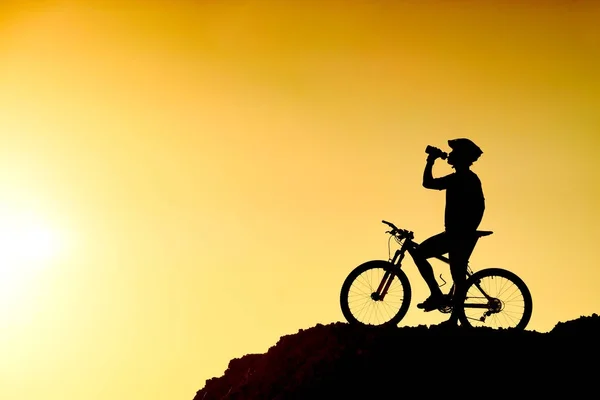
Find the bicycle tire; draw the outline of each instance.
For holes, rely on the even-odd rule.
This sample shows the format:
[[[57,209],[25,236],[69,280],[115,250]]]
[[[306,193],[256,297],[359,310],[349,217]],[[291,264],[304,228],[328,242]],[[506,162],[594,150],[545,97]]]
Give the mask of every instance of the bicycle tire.
[[[411,300],[411,286],[405,273],[399,268],[387,261],[379,260],[374,260],[363,263],[350,272],[343,283],[340,294],[340,302],[342,313],[349,324],[358,324],[370,326],[390,326],[397,325],[405,316],[409,308]],[[392,274],[392,280],[389,291],[384,300],[375,300],[372,295],[376,291],[386,272]],[[365,321],[362,317],[377,317],[376,322]],[[384,301],[392,300],[399,294],[398,300],[390,305]],[[352,305],[358,305],[360,310],[353,309]],[[378,316],[386,316],[390,317],[379,320]],[[376,278],[371,282],[372,277]]]
[[[476,272],[466,281],[458,313],[458,317],[461,325],[472,327],[489,327],[495,329],[509,329],[524,330],[531,318],[533,310],[533,303],[531,294],[527,286],[522,279],[512,272],[499,268],[488,268]],[[480,289],[481,287],[493,300],[484,297]]]

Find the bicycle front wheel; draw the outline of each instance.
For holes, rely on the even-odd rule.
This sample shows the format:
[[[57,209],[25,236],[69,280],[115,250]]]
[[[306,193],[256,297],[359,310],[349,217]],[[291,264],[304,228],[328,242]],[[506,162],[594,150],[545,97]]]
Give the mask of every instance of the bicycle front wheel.
[[[340,303],[342,312],[348,323],[376,326],[384,326],[397,325],[407,313],[411,299],[411,289],[409,281],[405,273],[399,268],[386,261],[380,260],[374,260],[362,264],[357,267],[348,275],[343,284],[340,295]]]
[[[511,328],[524,330],[531,318],[533,308],[532,297],[528,288],[522,279],[510,271],[498,268],[490,268],[478,271],[469,278],[465,285],[465,297],[458,315],[460,321],[462,325],[474,327],[490,327],[494,329],[507,329]]]

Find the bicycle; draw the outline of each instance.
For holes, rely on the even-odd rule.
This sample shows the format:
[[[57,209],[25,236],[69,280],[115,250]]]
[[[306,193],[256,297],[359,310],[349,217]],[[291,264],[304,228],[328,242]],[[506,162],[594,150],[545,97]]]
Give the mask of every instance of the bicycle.
[[[412,291],[408,277],[402,268],[402,262],[408,249],[417,247],[420,243],[414,242],[414,232],[396,227],[393,223],[383,220],[392,230],[386,231],[390,236],[388,242],[388,257],[391,253],[390,241],[394,238],[400,247],[388,261],[380,260],[367,261],[352,270],[343,283],[340,295],[341,312],[349,323],[376,326],[396,326],[405,316],[410,306]],[[454,293],[454,283],[444,296],[446,300],[437,310],[443,313],[453,312],[452,296],[462,296],[456,304],[460,304],[457,315],[461,325],[469,327],[486,326],[496,329],[498,328],[524,330],[531,318],[533,307],[532,296],[524,281],[512,272],[501,268],[486,268],[475,272],[467,265],[467,279],[462,293]],[[478,230],[475,243],[482,237],[492,235],[493,231],[482,231]],[[449,258],[439,255],[437,259],[449,264]]]

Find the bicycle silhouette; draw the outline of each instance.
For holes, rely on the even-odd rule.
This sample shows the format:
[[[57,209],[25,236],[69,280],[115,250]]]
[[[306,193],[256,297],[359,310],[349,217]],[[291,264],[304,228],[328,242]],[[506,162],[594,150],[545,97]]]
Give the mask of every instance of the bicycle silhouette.
[[[383,326],[397,325],[405,316],[410,306],[412,292],[409,280],[402,268],[402,262],[408,248],[416,248],[419,244],[415,242],[413,232],[396,227],[393,223],[383,220],[391,229],[388,244],[390,254],[390,242],[393,237],[400,246],[388,261],[374,260],[363,263],[352,270],[343,283],[340,295],[341,310],[347,321],[352,324]],[[461,296],[457,315],[461,325],[470,327],[485,326],[495,329],[506,329],[510,328],[523,330],[529,322],[533,309],[532,296],[524,281],[515,274],[502,268],[488,268],[473,272],[468,264],[467,269],[467,279],[462,293],[454,293],[454,283],[445,296],[446,300],[437,310],[443,313],[449,313],[453,311],[452,295]],[[492,234],[492,231],[477,231],[477,239]],[[434,257],[449,264],[449,258],[442,256]]]

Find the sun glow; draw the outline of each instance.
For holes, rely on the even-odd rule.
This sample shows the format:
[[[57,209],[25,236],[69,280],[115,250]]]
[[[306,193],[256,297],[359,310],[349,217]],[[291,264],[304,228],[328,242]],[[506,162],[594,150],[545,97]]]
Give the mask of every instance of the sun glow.
[[[14,301],[18,294],[28,287],[28,282],[42,270],[49,266],[56,258],[62,250],[64,241],[61,233],[41,218],[37,216],[25,213],[12,213],[10,214],[0,214],[0,297],[4,303],[10,300]]]
[[[39,219],[35,219],[31,217],[20,217],[0,217],[0,270],[4,270],[11,269],[17,265],[36,264],[47,260],[55,256],[59,249],[60,245],[60,240],[58,232],[50,227]]]

